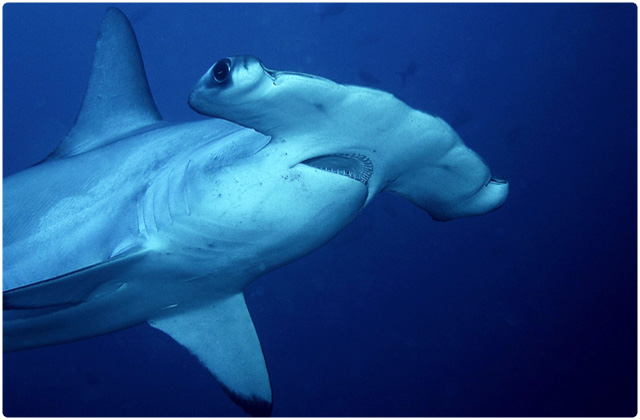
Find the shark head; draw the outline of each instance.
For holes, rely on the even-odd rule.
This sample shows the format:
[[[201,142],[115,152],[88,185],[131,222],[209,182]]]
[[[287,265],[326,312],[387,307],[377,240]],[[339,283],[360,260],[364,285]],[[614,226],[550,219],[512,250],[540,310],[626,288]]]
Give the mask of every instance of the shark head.
[[[200,114],[225,119],[288,143],[296,164],[311,166],[361,181],[368,189],[367,203],[379,192],[388,191],[398,194],[424,209],[436,220],[447,220],[486,213],[501,207],[508,194],[508,181],[493,176],[484,161],[463,143],[455,131],[442,119],[411,108],[390,94],[374,89],[340,84],[314,75],[268,69],[257,57],[245,55],[220,59],[205,73],[190,93],[189,106]]]

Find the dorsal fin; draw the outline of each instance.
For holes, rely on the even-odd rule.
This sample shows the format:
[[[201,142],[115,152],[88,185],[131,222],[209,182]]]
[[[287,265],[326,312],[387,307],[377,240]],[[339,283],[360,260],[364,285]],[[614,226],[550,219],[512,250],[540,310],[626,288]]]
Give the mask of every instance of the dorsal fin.
[[[74,125],[69,133],[59,146],[47,159],[54,159],[76,155],[110,143],[127,133],[139,130],[162,120],[151,95],[136,37],[126,16],[117,8],[109,8],[103,20],[96,45],[89,82],[82,105]]]

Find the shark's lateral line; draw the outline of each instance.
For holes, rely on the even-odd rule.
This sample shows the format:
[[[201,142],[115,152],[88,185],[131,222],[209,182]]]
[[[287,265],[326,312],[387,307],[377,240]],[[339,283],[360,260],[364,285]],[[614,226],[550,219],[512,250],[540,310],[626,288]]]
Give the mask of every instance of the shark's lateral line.
[[[251,415],[270,415],[273,395],[260,343],[244,300],[242,289],[261,275],[312,252],[335,236],[379,193],[387,190],[409,199],[439,220],[482,214],[500,207],[508,194],[508,182],[493,178],[483,161],[467,147],[444,121],[408,107],[391,95],[377,90],[339,84],[306,74],[268,70],[256,57],[243,56],[221,59],[197,82],[188,101],[195,111],[215,118],[193,123],[171,124],[163,121],[151,96],[135,36],[127,19],[118,9],[110,8],[102,22],[87,91],[76,123],[66,138],[45,161],[4,180],[4,245],[3,320],[4,351],[13,351],[88,338],[146,322],[172,337],[197,357],[238,405]]]

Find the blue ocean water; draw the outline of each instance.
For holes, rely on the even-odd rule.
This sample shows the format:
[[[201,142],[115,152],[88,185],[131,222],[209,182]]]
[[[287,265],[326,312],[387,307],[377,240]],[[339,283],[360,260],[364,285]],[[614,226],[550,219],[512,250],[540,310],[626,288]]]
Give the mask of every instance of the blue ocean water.
[[[137,33],[153,95],[164,118],[172,122],[202,119],[186,106],[187,93],[209,66],[223,56],[248,53],[260,57],[269,68],[313,73],[342,83],[366,85],[391,92],[411,106],[445,118],[494,171],[510,180],[511,193],[503,208],[488,215],[442,223],[433,221],[422,210],[395,196],[383,193],[342,233],[317,252],[259,279],[246,290],[247,302],[260,337],[271,376],[275,416],[634,416],[637,412],[637,10],[634,4],[349,4],[340,6],[308,4],[121,4]],[[165,335],[144,325],[108,335],[69,344],[3,355],[3,415],[12,416],[236,416],[242,413],[191,355]],[[5,177],[36,163],[52,151],[72,125],[84,93],[98,28],[107,4],[6,4],[3,8],[3,164]]]

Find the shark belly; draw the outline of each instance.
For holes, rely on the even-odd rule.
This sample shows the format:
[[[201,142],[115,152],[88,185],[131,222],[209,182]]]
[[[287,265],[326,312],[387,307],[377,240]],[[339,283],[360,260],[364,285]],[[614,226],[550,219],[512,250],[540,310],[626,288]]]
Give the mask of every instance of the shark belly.
[[[39,166],[6,180],[5,193],[5,277],[5,350],[15,350],[73,341],[114,331],[174,313],[212,304],[236,295],[259,276],[309,253],[326,243],[358,215],[367,198],[367,187],[352,179],[297,163],[294,151],[277,144],[267,144],[268,139],[250,130],[224,130],[212,141],[210,131],[213,121],[182,127],[169,127],[126,140],[146,144],[153,143],[163,153],[122,159],[117,145],[101,150],[102,156],[110,154],[109,165],[101,167],[93,162],[90,154],[67,160],[63,169],[56,162]],[[179,153],[173,143],[187,130],[193,135],[197,127],[210,134]],[[25,196],[23,192],[42,188],[41,182],[48,182],[51,193]],[[229,150],[234,150],[233,166],[229,160]],[[159,148],[159,137],[168,145]],[[288,151],[291,159],[281,159]],[[110,162],[124,162],[115,166]]]
[[[175,229],[170,218],[188,214],[180,187],[189,157],[205,146],[211,153],[224,155],[226,150],[234,149],[233,159],[252,155],[266,144],[268,138],[229,123],[210,120],[164,127],[138,134],[102,149],[66,159],[43,163],[4,180],[4,248],[3,282],[4,296],[4,350],[15,350],[67,342],[111,332],[147,321],[165,308],[181,302],[197,302],[194,297],[216,299],[196,286],[201,269],[199,256],[174,247],[167,239]],[[191,247],[188,235],[179,243]],[[153,230],[150,225],[152,220],[163,228]],[[130,153],[132,145],[140,152]],[[185,148],[185,136],[189,141]]]

